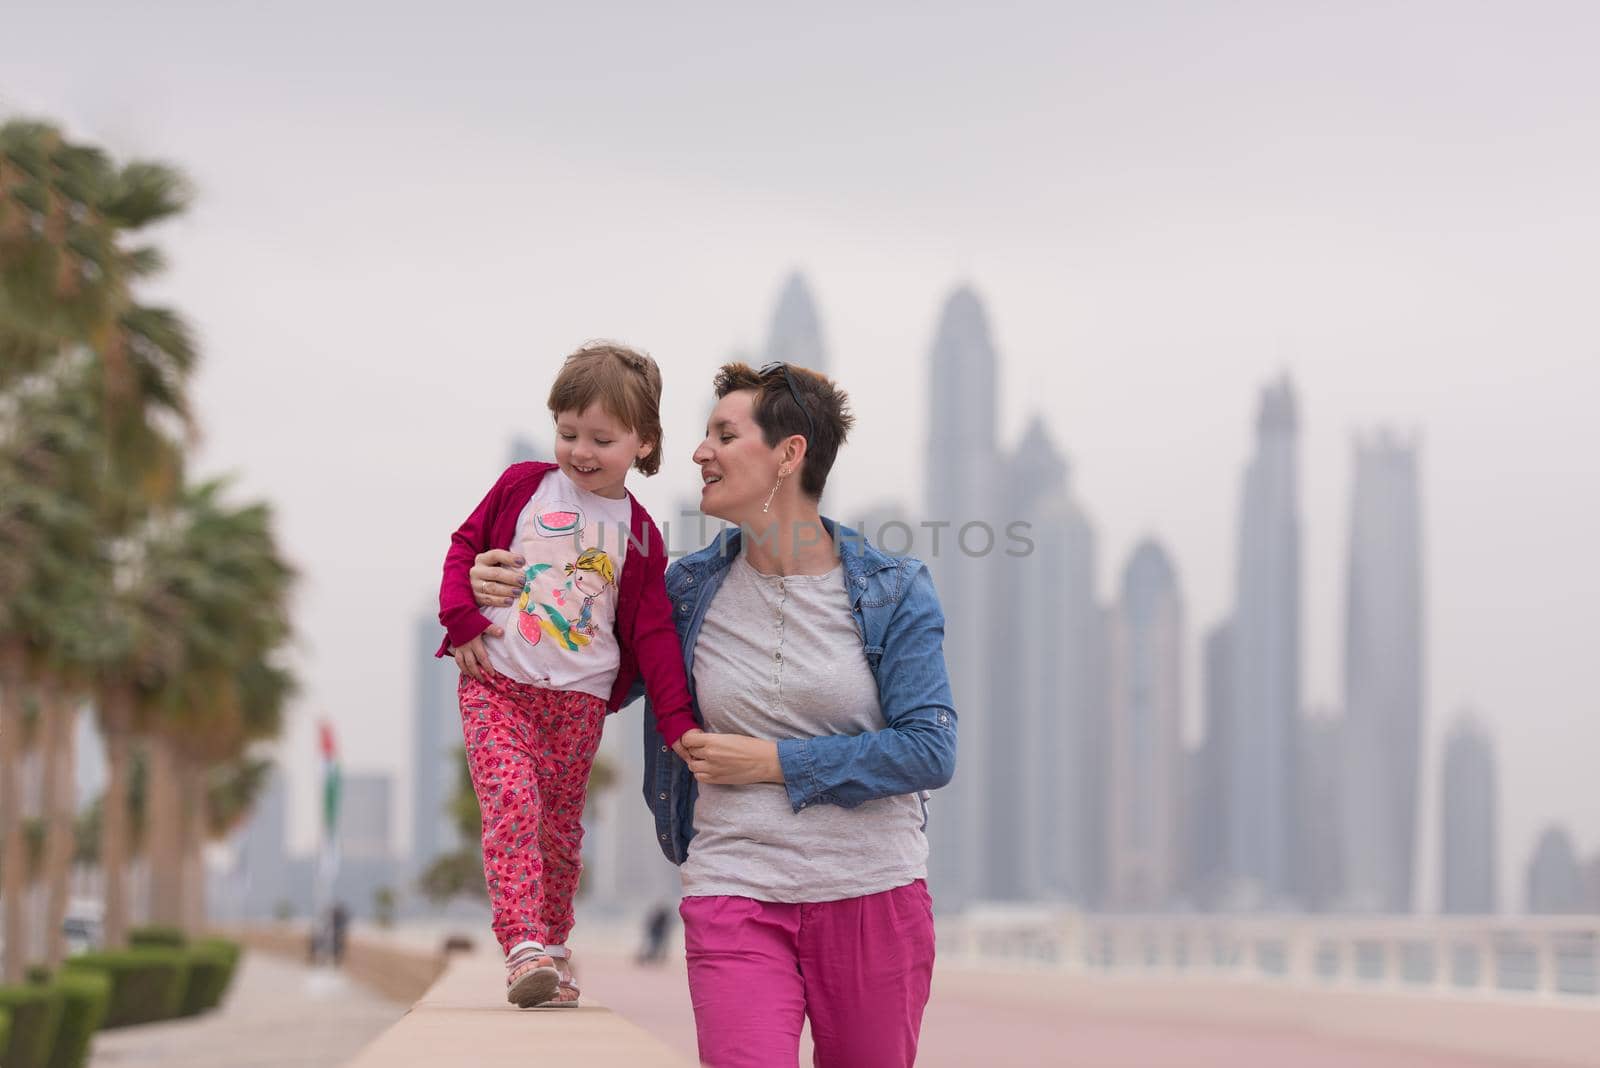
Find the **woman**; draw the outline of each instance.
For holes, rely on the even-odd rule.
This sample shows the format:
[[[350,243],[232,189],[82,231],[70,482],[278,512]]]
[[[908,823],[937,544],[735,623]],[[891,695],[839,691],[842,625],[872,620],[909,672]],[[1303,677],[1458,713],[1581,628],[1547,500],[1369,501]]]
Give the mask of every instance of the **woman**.
[[[736,362],[723,367],[715,378],[716,405],[694,459],[702,470],[702,511],[734,525],[709,546],[671,565],[666,580],[701,730],[690,731],[669,751],[646,716],[646,788],[663,852],[681,868],[687,961],[702,1062],[713,1067],[795,1065],[803,1020],[809,1018],[819,1067],[912,1065],[935,958],[931,901],[926,889],[925,794],[953,775],[957,726],[942,651],[943,618],[928,570],[917,559],[889,557],[819,513],[818,503],[837,452],[853,423],[844,393],[822,375],[776,363],[758,372]],[[514,596],[521,578],[493,552],[481,555],[471,574],[483,604]]]

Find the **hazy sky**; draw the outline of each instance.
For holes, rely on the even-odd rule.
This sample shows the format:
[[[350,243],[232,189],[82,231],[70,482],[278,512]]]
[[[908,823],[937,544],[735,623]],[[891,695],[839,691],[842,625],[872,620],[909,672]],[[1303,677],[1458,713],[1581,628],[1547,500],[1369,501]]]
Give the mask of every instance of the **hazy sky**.
[[[201,3],[9,4],[0,45],[0,112],[49,116],[123,154],[160,156],[185,166],[201,192],[194,213],[160,235],[174,266],[159,290],[198,324],[207,355],[196,387],[205,436],[200,469],[238,471],[241,490],[276,502],[287,547],[305,573],[298,613],[305,692],[285,747],[308,787],[317,714],[338,722],[349,768],[405,770],[409,743],[411,622],[428,607],[448,533],[499,472],[511,434],[548,426],[542,402],[556,360],[583,339],[608,335],[648,348],[667,374],[667,470],[639,493],[663,512],[697,482],[687,457],[703,425],[711,370],[733,347],[759,345],[782,276],[797,265],[813,282],[834,364],[861,417],[831,485],[831,509],[847,516],[886,495],[919,504],[927,349],[940,303],[956,283],[971,282],[986,302],[1003,360],[1001,394],[1008,442],[1038,410],[1071,458],[1076,489],[1100,533],[1105,595],[1140,535],[1155,532],[1178,563],[1193,648],[1231,600],[1235,514],[1259,385],[1287,368],[1303,409],[1307,703],[1338,705],[1352,433],[1386,422],[1421,434],[1428,618],[1425,873],[1433,870],[1439,738],[1463,704],[1479,709],[1499,745],[1507,903],[1522,902],[1521,871],[1542,822],[1565,820],[1586,852],[1600,848],[1599,723],[1593,667],[1600,630],[1600,366],[1594,310],[1600,237],[1600,7],[1587,3],[1035,3],[982,14],[934,5],[634,5]],[[311,804],[294,817],[309,840]]]

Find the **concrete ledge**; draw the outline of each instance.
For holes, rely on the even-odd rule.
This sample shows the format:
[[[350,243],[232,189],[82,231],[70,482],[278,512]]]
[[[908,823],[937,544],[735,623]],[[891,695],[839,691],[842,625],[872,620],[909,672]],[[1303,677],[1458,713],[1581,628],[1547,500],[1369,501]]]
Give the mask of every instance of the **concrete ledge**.
[[[517,1010],[504,1000],[504,965],[497,956],[460,954],[451,956],[441,977],[399,1022],[366,1047],[346,1068],[401,1068],[446,1065],[532,1063],[546,1056],[588,1068],[655,1066],[694,1066],[693,1062],[607,1008],[595,1004],[586,992],[582,1008]]]
[[[354,934],[347,939],[342,971],[351,979],[388,998],[403,1003],[411,1003],[424,995],[445,970],[446,959],[441,947],[433,949]],[[219,932],[250,948],[302,961],[306,960],[309,931],[304,925],[279,924],[232,928]]]

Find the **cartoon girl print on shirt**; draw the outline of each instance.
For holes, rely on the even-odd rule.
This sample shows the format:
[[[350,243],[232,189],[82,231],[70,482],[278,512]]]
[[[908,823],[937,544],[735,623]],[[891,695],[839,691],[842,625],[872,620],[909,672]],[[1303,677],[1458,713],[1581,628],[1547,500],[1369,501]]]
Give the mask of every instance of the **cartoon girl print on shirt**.
[[[615,588],[615,568],[610,556],[599,548],[583,549],[577,559],[564,565],[565,582],[550,589],[547,600],[535,600],[534,581],[554,566],[545,562],[526,567],[524,586],[517,603],[518,633],[531,645],[537,645],[547,635],[569,651],[577,652],[590,644],[598,629],[593,621],[593,605],[607,590]],[[573,537],[576,545],[584,528],[585,517],[580,509],[564,502],[556,502],[550,507],[542,509],[534,516],[534,529],[541,537],[553,539]],[[576,620],[570,620],[564,610],[571,611],[575,605],[580,609]]]
[[[567,564],[565,570],[569,578],[569,585],[584,596],[577,627],[579,631],[592,637],[597,631],[592,618],[592,608],[595,601],[609,589],[615,587],[615,576],[613,563],[609,555],[601,549],[589,548],[584,551],[575,562]]]

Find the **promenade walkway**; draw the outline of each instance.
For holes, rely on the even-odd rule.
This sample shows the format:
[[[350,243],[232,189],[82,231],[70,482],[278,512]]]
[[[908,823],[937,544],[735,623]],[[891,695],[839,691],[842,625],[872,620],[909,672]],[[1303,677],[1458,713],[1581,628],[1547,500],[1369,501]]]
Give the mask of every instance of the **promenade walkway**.
[[[595,929],[592,952],[584,950],[577,963],[585,987],[585,1009],[515,1011],[501,1000],[502,965],[490,946],[454,959],[444,977],[411,1009],[334,975],[314,973],[291,958],[258,951],[247,954],[235,990],[223,1010],[197,1020],[106,1032],[97,1038],[92,1068],[333,1068],[405,1068],[410,1065],[499,1063],[529,1048],[560,1049],[564,1060],[592,1067],[694,1065],[697,1048],[681,955],[654,966],[638,966],[622,951],[623,939],[607,940]],[[919,1068],[1079,1065],[1095,1068],[1347,1068],[1530,1068],[1547,1063],[1532,1056],[1486,1057],[1349,1038],[1305,1026],[1268,1024],[1222,1013],[1174,1012],[1172,1001],[1154,996],[1148,1013],[1130,1014],[1125,993],[1110,997],[1106,980],[1088,981],[1052,972],[986,972],[946,962],[936,974],[934,996],[924,1023]],[[1197,989],[1184,991],[1180,1006],[1205,1006],[1208,997]],[[1261,998],[1242,986],[1228,997]],[[804,1045],[799,1064],[810,1064],[809,1043]]]
[[[1074,1006],[1071,980],[1047,973],[991,973],[945,967],[936,972],[933,1000],[925,1017],[918,1068],[1035,1068],[1049,1065],[1120,1068],[1347,1068],[1528,1068],[1538,1060],[1482,1058],[1336,1038],[1296,1029],[1244,1025],[1232,1021],[1215,1025],[1108,1014]],[[613,1009],[692,1058],[695,1051],[693,1023],[682,959],[643,969],[620,956],[591,956],[582,962],[584,984]],[[811,1063],[808,1042],[799,1063]]]

